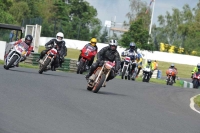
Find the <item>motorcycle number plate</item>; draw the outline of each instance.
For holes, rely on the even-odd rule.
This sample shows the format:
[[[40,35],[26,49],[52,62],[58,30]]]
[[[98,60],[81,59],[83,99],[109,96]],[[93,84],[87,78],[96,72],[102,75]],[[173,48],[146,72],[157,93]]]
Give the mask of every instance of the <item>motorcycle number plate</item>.
[[[25,51],[21,48],[19,47],[18,47],[17,50],[21,52]]]
[[[130,61],[130,57],[126,57],[125,59],[126,61]]]

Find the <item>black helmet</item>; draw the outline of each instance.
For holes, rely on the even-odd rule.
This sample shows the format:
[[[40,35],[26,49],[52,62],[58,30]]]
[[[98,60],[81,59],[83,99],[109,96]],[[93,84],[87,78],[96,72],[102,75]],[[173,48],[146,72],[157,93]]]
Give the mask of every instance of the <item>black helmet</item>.
[[[173,64],[172,63],[170,67],[173,68],[176,66]]]
[[[31,45],[33,39],[32,35],[26,35],[25,39],[25,43],[28,45]]]
[[[151,62],[150,58],[149,60],[148,58],[147,63],[150,64]]]
[[[135,49],[136,51],[136,44],[133,42],[132,42],[128,45],[130,46],[130,50],[132,53]]]
[[[200,69],[200,63],[198,63],[197,66],[198,69]]]

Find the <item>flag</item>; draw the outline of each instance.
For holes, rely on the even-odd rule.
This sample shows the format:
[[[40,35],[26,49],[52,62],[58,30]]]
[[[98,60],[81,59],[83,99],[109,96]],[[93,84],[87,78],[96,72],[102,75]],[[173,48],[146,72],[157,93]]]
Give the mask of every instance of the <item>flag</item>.
[[[151,7],[152,2],[154,2],[154,0],[151,0],[149,7],[150,5]]]
[[[145,14],[147,14],[151,5],[154,1],[155,0],[151,0],[149,6],[146,11]]]

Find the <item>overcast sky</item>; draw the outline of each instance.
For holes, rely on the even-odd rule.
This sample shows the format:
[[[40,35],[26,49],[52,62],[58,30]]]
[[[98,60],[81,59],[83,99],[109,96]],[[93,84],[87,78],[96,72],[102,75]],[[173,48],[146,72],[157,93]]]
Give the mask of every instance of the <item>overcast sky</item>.
[[[103,26],[105,22],[105,20],[113,20],[115,15],[116,17],[116,22],[121,22],[126,21],[128,20],[126,16],[126,15],[130,10],[129,6],[130,2],[129,0],[85,0],[87,1],[93,6],[97,9],[98,13],[98,17],[102,22]],[[171,12],[172,8],[177,8],[181,9],[185,4],[189,4],[191,8],[195,7],[198,1],[199,0],[156,0],[155,5],[154,12],[153,23],[158,24],[157,21],[157,17],[160,15],[165,15],[167,10],[168,11]],[[151,0],[143,0],[149,4]]]

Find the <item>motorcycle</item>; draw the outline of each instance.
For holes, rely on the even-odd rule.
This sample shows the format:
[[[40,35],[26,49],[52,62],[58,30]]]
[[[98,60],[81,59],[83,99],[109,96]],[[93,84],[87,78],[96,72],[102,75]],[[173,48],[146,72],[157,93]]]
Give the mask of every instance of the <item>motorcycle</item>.
[[[166,85],[173,85],[174,81],[173,78],[175,75],[175,73],[173,69],[169,69],[166,71],[167,77],[167,78],[166,82],[167,80]]]
[[[130,69],[131,65],[131,58],[127,56],[128,57],[125,57],[123,66],[122,70],[121,79],[124,79],[124,77],[126,81],[127,77],[129,81],[130,79],[130,74],[129,73],[131,72],[128,72],[132,69]]]
[[[150,78],[150,75],[151,71],[150,66],[146,66],[143,70],[143,74],[142,79],[143,82],[149,82]]]
[[[4,63],[4,68],[7,70],[12,67],[15,67],[24,57],[25,56],[27,55],[27,50],[24,48],[29,46],[27,45],[23,42],[22,42],[18,44],[13,47],[5,58]]]
[[[194,73],[192,82],[193,84],[193,88],[199,89],[198,88],[200,84],[200,73]]]
[[[89,47],[87,48],[85,48],[81,50],[81,57],[80,62],[77,68],[77,74],[81,74],[85,71],[88,70],[87,66],[89,62],[92,58],[93,57],[96,55],[96,51],[92,51]]]
[[[110,73],[110,72],[115,65],[115,62],[105,61],[104,62],[103,66],[97,68],[93,74],[89,77],[87,89],[88,90],[93,92],[96,93],[100,90],[101,87],[105,85],[106,80],[108,77]]]
[[[136,79],[137,74],[138,70],[138,66],[136,62],[137,61],[132,61],[132,63],[131,67],[134,63],[135,67],[132,71],[131,74],[131,79],[134,80]]]
[[[55,48],[50,48],[48,52],[47,51],[47,55],[46,53],[45,55],[42,60],[43,61],[39,61],[39,73],[41,74],[45,71],[52,69],[53,69],[54,66],[52,64],[56,58],[56,57],[58,53],[57,49]]]

